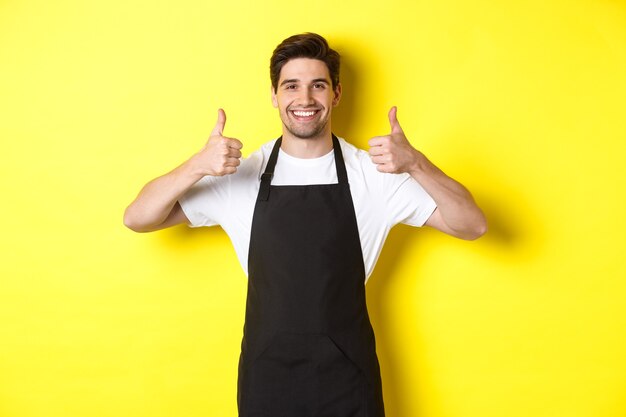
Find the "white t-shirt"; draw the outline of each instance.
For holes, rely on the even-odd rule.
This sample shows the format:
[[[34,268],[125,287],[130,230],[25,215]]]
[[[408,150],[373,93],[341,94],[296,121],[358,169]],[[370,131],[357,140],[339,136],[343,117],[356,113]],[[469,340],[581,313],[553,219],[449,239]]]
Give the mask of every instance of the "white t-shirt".
[[[345,164],[356,216],[367,278],[371,275],[390,229],[399,222],[415,226],[422,226],[436,208],[435,200],[408,174],[388,174],[379,172],[367,152],[356,147],[339,138]],[[206,176],[200,180],[179,200],[180,204],[192,227],[220,225],[230,237],[239,260],[246,274],[252,221],[261,177],[274,145],[274,139],[243,160],[236,173],[220,177]],[[333,151],[319,158],[307,159],[296,158],[285,153],[281,148],[271,185],[294,185],[330,184],[338,182]]]

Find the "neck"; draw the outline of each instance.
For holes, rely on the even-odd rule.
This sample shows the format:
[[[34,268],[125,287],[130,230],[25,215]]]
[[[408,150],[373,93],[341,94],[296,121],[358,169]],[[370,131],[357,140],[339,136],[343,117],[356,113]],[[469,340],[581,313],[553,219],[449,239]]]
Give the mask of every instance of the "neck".
[[[283,137],[281,145],[282,150],[291,156],[304,159],[318,158],[327,154],[333,149],[332,135],[329,129],[326,131],[315,137],[304,139],[294,136],[284,128],[283,133]]]

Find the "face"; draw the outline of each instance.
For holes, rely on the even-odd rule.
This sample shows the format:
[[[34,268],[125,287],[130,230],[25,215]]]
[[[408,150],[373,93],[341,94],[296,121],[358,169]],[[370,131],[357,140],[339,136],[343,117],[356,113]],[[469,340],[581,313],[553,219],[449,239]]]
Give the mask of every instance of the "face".
[[[333,90],[328,68],[323,61],[307,58],[297,58],[289,61],[282,67],[276,91],[272,90],[272,104],[279,109],[280,116],[285,130],[295,137],[302,139],[310,139],[322,136],[330,132],[330,123],[332,108],[338,104],[341,94],[341,86],[339,85]]]

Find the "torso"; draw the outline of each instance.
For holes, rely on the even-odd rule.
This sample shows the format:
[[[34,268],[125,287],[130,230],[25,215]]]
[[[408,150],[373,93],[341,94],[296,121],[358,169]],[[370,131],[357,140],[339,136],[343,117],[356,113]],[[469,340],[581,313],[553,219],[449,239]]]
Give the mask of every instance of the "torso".
[[[435,208],[434,200],[407,174],[383,174],[378,172],[367,153],[339,139],[344,158],[359,231],[360,240],[364,261],[366,277],[370,275],[391,227],[401,222],[416,226],[423,224]],[[275,140],[267,143],[243,161],[236,174],[223,177],[206,177],[196,184],[188,194],[180,200],[183,210],[194,226],[221,225],[231,239],[242,267],[246,273],[253,212],[259,187],[259,181]],[[279,154],[279,159],[272,182],[273,185],[305,185],[338,183],[332,152],[319,158],[309,159],[294,158],[284,153]]]

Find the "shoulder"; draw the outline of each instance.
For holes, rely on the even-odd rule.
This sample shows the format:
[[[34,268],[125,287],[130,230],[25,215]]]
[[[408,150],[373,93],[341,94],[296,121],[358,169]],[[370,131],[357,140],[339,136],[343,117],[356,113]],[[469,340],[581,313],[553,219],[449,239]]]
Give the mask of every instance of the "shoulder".
[[[346,141],[344,138],[338,137],[346,167],[350,169],[361,171],[368,171],[375,170],[375,166],[372,162],[368,152]]]
[[[338,141],[339,141],[344,159],[357,160],[362,159],[369,154],[364,150],[358,148],[341,137],[337,137]]]
[[[265,143],[259,148],[247,157],[243,159],[241,165],[244,170],[256,169],[260,170],[265,167],[271,153],[274,145],[277,139],[275,139]]]

